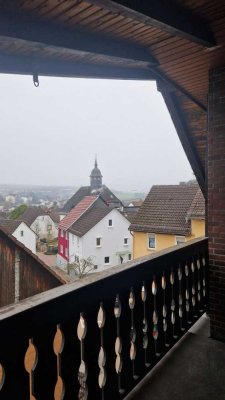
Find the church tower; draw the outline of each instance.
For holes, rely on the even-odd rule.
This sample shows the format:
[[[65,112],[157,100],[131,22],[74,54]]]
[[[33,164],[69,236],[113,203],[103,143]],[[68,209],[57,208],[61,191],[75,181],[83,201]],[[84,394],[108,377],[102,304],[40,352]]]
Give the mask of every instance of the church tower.
[[[102,176],[101,172],[98,167],[97,161],[97,157],[95,157],[95,162],[93,170],[91,171],[90,180],[90,184],[91,190],[98,190],[102,188]]]

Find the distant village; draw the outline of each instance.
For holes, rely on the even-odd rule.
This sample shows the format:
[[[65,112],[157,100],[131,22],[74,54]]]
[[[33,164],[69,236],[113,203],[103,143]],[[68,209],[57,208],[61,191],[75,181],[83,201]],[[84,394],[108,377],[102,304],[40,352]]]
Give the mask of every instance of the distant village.
[[[139,197],[135,196],[126,200],[122,199],[103,183],[102,174],[96,158],[94,167],[91,171],[89,185],[78,188],[73,191],[71,188],[40,188],[34,191],[23,191],[15,190],[9,193],[9,187],[2,187],[0,198],[0,228],[12,236],[55,272],[66,274],[71,280],[78,279],[90,273],[97,273],[112,267],[121,265],[143,256],[147,256],[164,249],[173,246],[181,245],[190,240],[205,235],[205,204],[203,196],[199,187],[195,180],[174,185],[157,185],[151,187],[147,196]]]

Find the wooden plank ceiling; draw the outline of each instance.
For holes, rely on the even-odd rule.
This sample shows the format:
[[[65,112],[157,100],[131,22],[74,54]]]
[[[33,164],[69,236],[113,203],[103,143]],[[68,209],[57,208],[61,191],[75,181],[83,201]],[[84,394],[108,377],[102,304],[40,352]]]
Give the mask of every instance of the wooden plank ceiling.
[[[153,0],[149,1],[131,0],[15,0],[11,2],[0,1],[0,72],[72,76],[103,77],[125,79],[155,79],[168,107],[182,143],[203,191],[205,187],[206,126],[207,120],[208,74],[210,69],[225,64],[225,1],[199,0]]]

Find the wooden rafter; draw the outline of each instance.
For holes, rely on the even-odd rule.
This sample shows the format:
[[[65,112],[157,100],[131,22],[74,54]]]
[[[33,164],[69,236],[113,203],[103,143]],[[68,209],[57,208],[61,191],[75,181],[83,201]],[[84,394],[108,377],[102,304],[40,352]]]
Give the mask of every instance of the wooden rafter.
[[[171,79],[164,73],[157,68],[155,67],[151,67],[150,69],[153,75],[153,76],[158,83],[158,86],[160,86],[160,82],[163,82],[162,85],[162,87],[168,86],[184,95],[191,101],[196,104],[196,105],[202,109],[202,111],[207,112],[207,107],[203,104],[197,99],[188,92],[186,90]]]
[[[29,43],[34,51],[44,49],[60,52],[62,56],[74,56],[81,57],[85,61],[85,57],[89,59],[95,57],[97,62],[99,57],[99,64],[112,61],[121,65],[124,63],[135,63],[136,66],[145,68],[150,65],[156,65],[157,62],[147,49],[137,44],[121,40],[116,39],[103,35],[85,30],[78,27],[72,30],[59,26],[53,23],[39,21],[24,17],[23,15],[12,14],[1,12],[0,17],[0,40],[7,44],[7,43],[16,45],[18,40],[18,45]]]
[[[113,12],[143,23],[152,27],[158,28],[175,36],[179,36],[183,38],[202,45],[206,47],[212,47],[216,45],[216,42],[209,28],[197,17],[191,12],[177,4],[172,0],[145,0],[147,1],[139,0],[89,0],[90,3],[100,6]]]
[[[76,62],[70,60],[64,61],[53,59],[52,60],[39,58],[33,56],[9,55],[0,53],[0,73],[31,75],[65,77],[101,78],[102,79],[144,80],[152,80],[154,79],[150,71],[146,69],[136,68],[126,68],[118,66],[104,65],[99,65]]]
[[[166,105],[170,114],[176,130],[182,145],[189,161],[191,165],[200,187],[204,195],[206,194],[206,184],[205,171],[197,152],[196,148],[188,128],[185,122],[181,109],[174,93],[167,90],[163,90],[163,85],[159,85],[158,88],[162,94]]]

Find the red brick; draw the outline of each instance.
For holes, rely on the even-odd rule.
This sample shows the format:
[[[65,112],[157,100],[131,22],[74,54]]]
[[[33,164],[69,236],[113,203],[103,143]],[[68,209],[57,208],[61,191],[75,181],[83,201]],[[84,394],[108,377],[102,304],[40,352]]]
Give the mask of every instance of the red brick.
[[[209,72],[209,91],[208,124],[208,225],[209,247],[209,260],[210,264],[209,271],[209,282],[210,288],[209,299],[209,303],[211,322],[211,333],[212,337],[225,339],[225,105],[225,67],[219,67]]]

